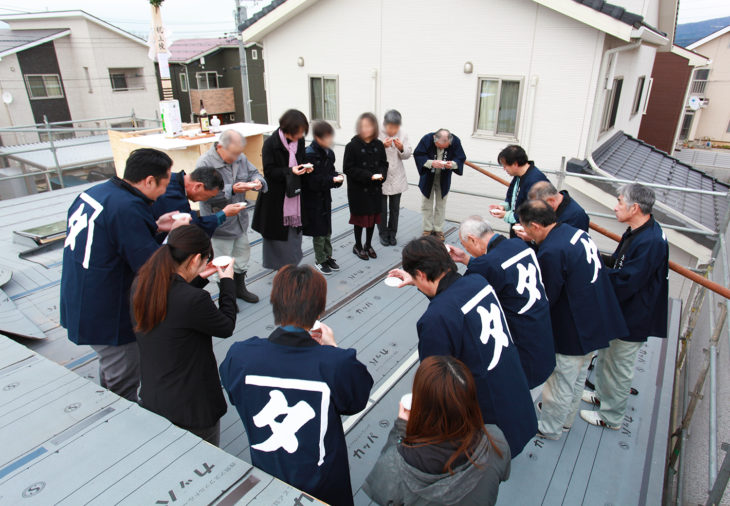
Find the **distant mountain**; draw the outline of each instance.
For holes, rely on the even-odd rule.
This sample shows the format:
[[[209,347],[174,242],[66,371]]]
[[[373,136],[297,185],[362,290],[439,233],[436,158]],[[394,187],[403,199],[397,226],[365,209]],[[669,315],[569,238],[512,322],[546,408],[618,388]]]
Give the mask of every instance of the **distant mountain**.
[[[681,24],[677,25],[676,30],[674,43],[680,46],[685,47],[709,35],[730,25],[730,15],[729,17],[717,18],[698,22]]]

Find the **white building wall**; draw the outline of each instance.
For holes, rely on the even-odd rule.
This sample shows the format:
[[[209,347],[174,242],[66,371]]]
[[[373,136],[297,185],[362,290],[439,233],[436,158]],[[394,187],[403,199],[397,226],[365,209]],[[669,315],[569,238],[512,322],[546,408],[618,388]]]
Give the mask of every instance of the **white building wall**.
[[[579,157],[588,128],[586,113],[592,107],[599,57],[603,44],[603,35],[591,28],[527,0],[465,0],[456,8],[444,9],[443,3],[432,0],[381,1],[377,0],[322,0],[264,38],[267,90],[271,123],[287,108],[296,107],[309,114],[308,76],[312,74],[339,75],[340,120],[337,132],[339,142],[346,142],[353,135],[355,118],[363,111],[374,111],[380,116],[388,108],[397,108],[404,115],[404,125],[415,145],[421,135],[441,127],[449,128],[460,137],[469,159],[495,162],[497,153],[507,144],[517,142],[526,146],[539,165],[558,169],[562,157]],[[523,82],[517,138],[485,138],[474,136],[479,76],[519,77]],[[474,64],[473,74],[464,74],[463,67],[468,60]],[[297,67],[297,57],[304,58],[304,67]]]
[[[709,139],[726,143],[730,143],[730,32],[694,49],[696,51],[712,60],[706,90],[704,96],[709,99],[709,105],[696,113],[694,121],[694,135],[690,138],[699,139]]]
[[[0,98],[4,92],[10,93],[12,100],[11,104],[0,103],[0,126],[4,127],[24,125],[31,125],[35,123],[16,54],[3,57],[0,61]],[[11,145],[38,142],[37,134],[15,132],[17,133],[1,133],[0,137],[3,145]]]
[[[120,116],[129,116],[133,109],[138,117],[156,118],[160,100],[157,88],[154,64],[147,56],[148,47],[78,16],[71,16],[62,18],[14,20],[7,21],[13,29],[54,28],[68,28],[72,30],[70,35],[54,41],[57,57],[63,80],[68,104],[73,119],[81,119]],[[139,67],[143,68],[145,90],[112,92],[108,68]],[[83,67],[88,67],[88,80],[87,74]]]

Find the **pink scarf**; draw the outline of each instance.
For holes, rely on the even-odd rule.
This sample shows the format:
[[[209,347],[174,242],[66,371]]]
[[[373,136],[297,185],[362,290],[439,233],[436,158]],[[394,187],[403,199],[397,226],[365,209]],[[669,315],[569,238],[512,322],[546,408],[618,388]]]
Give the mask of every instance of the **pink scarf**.
[[[286,227],[302,227],[300,205],[300,195],[293,197],[289,197],[285,195],[283,207],[283,225]],[[296,154],[298,146],[298,141],[289,142],[280,129],[278,131],[279,137],[283,145],[287,148],[289,155],[289,167],[293,167],[299,165],[296,158]]]

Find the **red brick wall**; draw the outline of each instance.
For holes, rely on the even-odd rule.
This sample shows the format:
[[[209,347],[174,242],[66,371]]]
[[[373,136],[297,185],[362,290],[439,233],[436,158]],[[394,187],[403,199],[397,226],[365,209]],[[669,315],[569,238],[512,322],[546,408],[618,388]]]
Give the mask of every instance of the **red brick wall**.
[[[219,88],[206,90],[190,89],[193,114],[198,114],[200,110],[200,100],[202,99],[206,110],[209,115],[235,112],[235,107],[234,92],[233,88]]]
[[[692,73],[692,69],[686,59],[669,52],[657,52],[652,72],[653,83],[646,114],[642,120],[638,137],[642,140],[666,152],[671,152],[675,133],[682,116],[685,106],[684,102],[686,89]]]

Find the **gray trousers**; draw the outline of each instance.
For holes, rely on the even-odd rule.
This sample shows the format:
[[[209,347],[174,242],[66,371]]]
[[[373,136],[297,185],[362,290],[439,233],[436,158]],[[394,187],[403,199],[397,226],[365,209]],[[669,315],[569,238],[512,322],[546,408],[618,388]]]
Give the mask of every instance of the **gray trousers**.
[[[635,362],[639,349],[643,346],[644,342],[634,342],[615,339],[610,342],[609,348],[598,350],[595,374],[596,395],[600,401],[599,415],[608,425],[619,426],[623,423],[623,419],[634,373]]]
[[[542,406],[540,419],[538,423],[538,429],[544,434],[549,436],[558,437],[562,434],[563,427],[571,427],[580,407],[581,398],[593,351],[583,356],[575,356],[556,353],[556,366],[553,372],[544,384],[542,395]]]
[[[134,342],[119,346],[105,345],[91,345],[92,349],[96,352],[99,358],[99,377],[101,386],[133,402],[138,402],[138,392],[140,381],[140,369],[139,350],[136,340]]]
[[[234,238],[221,238],[213,237],[211,241],[216,256],[231,256],[234,260],[234,273],[239,274],[247,270],[250,257],[250,245],[247,234]]]

